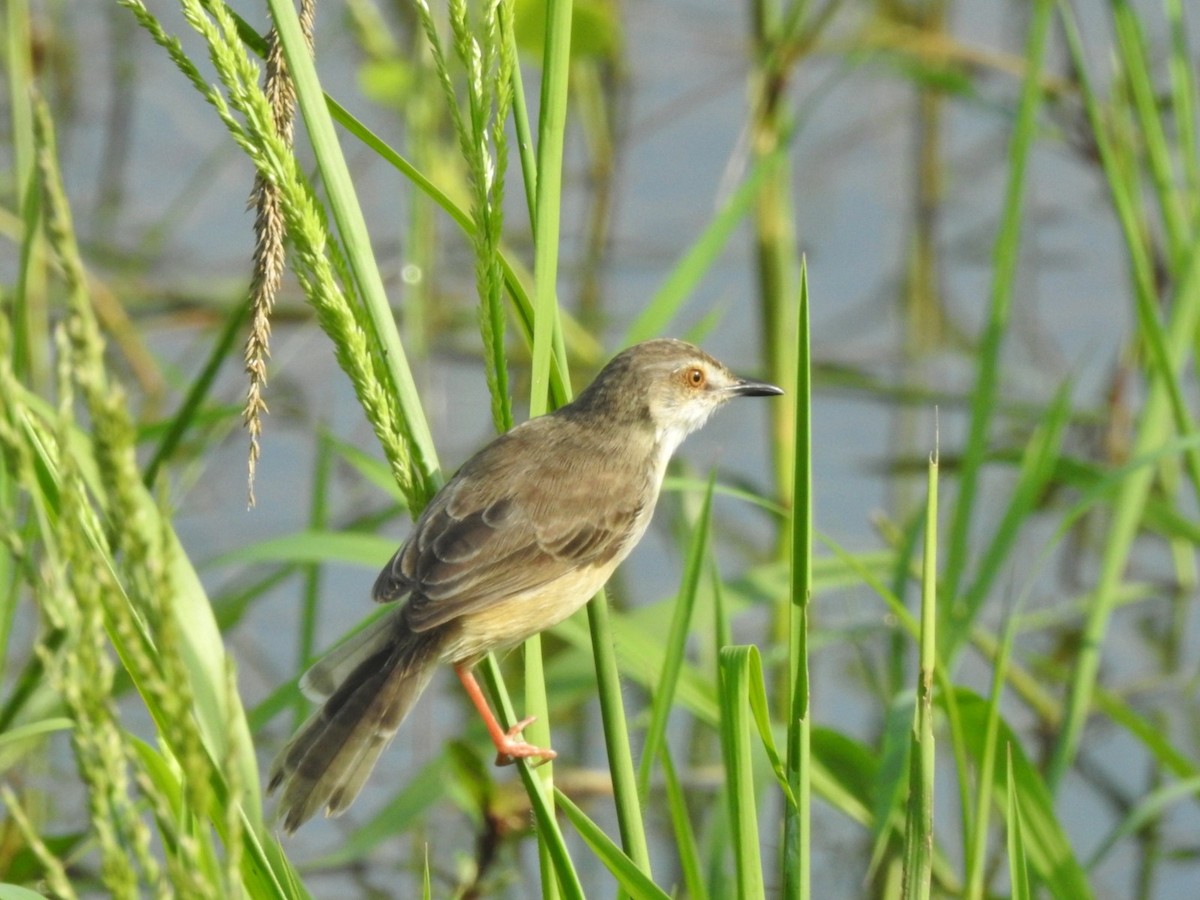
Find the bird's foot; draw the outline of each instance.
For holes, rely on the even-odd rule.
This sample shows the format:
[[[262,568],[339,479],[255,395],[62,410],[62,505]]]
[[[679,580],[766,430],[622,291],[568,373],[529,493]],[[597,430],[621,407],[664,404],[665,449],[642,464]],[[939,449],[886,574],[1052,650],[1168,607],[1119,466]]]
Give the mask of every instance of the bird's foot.
[[[537,758],[536,766],[554,759],[558,754],[551,748],[540,748],[525,741],[521,735],[522,730],[535,721],[537,717],[531,716],[520,721],[507,730],[503,738],[496,742],[497,751],[496,766],[513,765],[517,759],[528,759]]]

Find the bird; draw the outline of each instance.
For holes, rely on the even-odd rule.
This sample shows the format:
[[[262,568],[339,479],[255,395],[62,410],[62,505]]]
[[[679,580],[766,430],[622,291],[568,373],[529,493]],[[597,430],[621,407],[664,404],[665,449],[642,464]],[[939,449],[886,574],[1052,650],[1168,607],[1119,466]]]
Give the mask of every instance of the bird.
[[[450,663],[486,725],[501,763],[553,760],[555,751],[528,743],[521,735],[531,716],[504,730],[491,711],[471,669],[485,654],[510,648],[567,618],[595,595],[643,536],[655,508],[668,462],[680,443],[733,397],[782,395],[780,387],[736,375],[703,350],[677,339],[655,339],[633,345],[615,356],[576,398],[550,414],[532,418],[496,438],[468,460],[426,505],[410,534],[376,578],[372,598],[392,608],[316,662],[301,678],[301,690],[322,703],[278,754],[269,771],[268,793],[280,791],[277,818],[289,834],[323,808],[329,817],[343,813],[358,796],[377,761],[440,664]]]

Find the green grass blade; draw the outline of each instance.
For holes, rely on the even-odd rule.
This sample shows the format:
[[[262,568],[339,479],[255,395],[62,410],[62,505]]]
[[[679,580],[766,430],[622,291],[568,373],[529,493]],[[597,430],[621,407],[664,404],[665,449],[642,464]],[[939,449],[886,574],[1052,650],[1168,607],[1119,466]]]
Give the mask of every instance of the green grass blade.
[[[340,440],[329,431],[321,431],[322,440],[327,440],[343,461],[369,484],[390,497],[392,501],[403,506],[405,499],[386,463],[353,444]]]
[[[206,746],[214,761],[224,760],[230,739],[241,748],[251,748],[252,742],[240,712],[226,709],[224,645],[199,579],[174,535],[168,528],[169,577],[173,587],[169,605],[177,620],[182,649],[192,681],[191,689],[196,703],[195,712]],[[44,423],[33,416],[37,410],[52,415],[35,395],[25,394],[18,401],[31,412],[24,419],[25,436],[43,475],[39,484],[45,491],[41,499],[47,508],[56,509],[60,471],[57,448]],[[99,497],[106,493],[89,443],[81,432],[74,431],[69,434],[71,444],[61,450],[70,454],[90,489]],[[257,769],[253,754],[247,751],[237,760],[242,769],[241,778],[250,794],[252,810],[260,809]],[[157,504],[144,489],[137,497],[141,514],[157,528],[163,528]],[[106,551],[99,520],[86,525],[99,549]],[[236,734],[229,733],[231,721]]]
[[[668,812],[671,820],[674,843],[679,855],[679,863],[687,896],[693,900],[709,900],[707,884],[704,878],[700,852],[687,806],[686,794],[671,759],[669,744],[664,742],[660,754],[660,763],[663,775]]]
[[[778,502],[742,487],[714,482],[712,489],[715,495],[724,496],[743,501],[761,509],[780,519],[785,519],[790,516],[790,510]],[[665,492],[680,491],[702,492],[708,489],[708,483],[699,479],[668,475],[664,480],[662,490]]]
[[[983,900],[985,893],[985,879],[990,816],[995,778],[994,773],[999,745],[997,738],[1000,722],[1000,706],[1016,633],[1017,611],[1012,609],[1007,617],[999,651],[992,662],[993,677],[988,704],[983,749],[977,768],[975,804],[965,828],[965,846],[966,894],[967,900]],[[1010,865],[1014,863],[1012,842],[1015,829],[1019,843],[1019,822],[1013,819],[1012,814],[1016,808],[1015,788],[1011,779],[1011,752],[1006,759],[1010,780],[1009,788]],[[1019,859],[1023,870],[1025,854],[1022,846]]]
[[[663,334],[696,286],[716,261],[730,237],[754,206],[759,190],[776,167],[787,164],[788,144],[784,143],[767,155],[755,160],[749,173],[647,302],[626,331],[623,343],[629,345]]]
[[[566,900],[584,900],[583,888],[571,859],[554,813],[554,808],[547,795],[549,791],[526,760],[517,760],[516,767],[531,803],[539,834],[539,852],[543,862],[543,894],[555,892],[556,888]],[[505,688],[494,656],[489,654],[480,665],[482,676],[497,706],[496,713],[501,724],[507,726],[517,721],[511,701]]]
[[[1127,561],[1141,524],[1142,516],[1155,472],[1147,466],[1127,473],[1113,502],[1113,513],[1101,558],[1101,569],[1082,635],[1081,648],[1072,678],[1066,713],[1049,769],[1050,784],[1057,785],[1073,762],[1092,701],[1106,632],[1117,601]],[[1169,439],[1171,428],[1170,401],[1162,379],[1155,379],[1144,407],[1131,454],[1137,459],[1155,451]],[[1181,359],[1191,332],[1200,316],[1200,305],[1180,304],[1172,312],[1172,321],[1166,330],[1172,345],[1169,349],[1173,361]]]
[[[1139,833],[1155,821],[1160,820],[1172,806],[1182,803],[1193,803],[1200,794],[1200,775],[1161,787],[1140,798],[1135,807],[1127,812],[1115,829],[1110,832],[1093,852],[1085,866],[1090,870],[1105,862],[1114,846],[1123,839]]]
[[[1136,710],[1129,701],[1111,691],[1099,690],[1096,695],[1095,702],[1098,710],[1115,724],[1124,729],[1147,750],[1153,760],[1178,778],[1189,779],[1200,777],[1200,763],[1179,750],[1172,742],[1172,736],[1164,732],[1161,726]]]
[[[630,617],[607,610],[606,624],[610,633],[609,639],[615,647],[615,659],[621,675],[651,690],[661,677],[663,658],[663,645],[656,634],[649,634],[644,626]],[[705,678],[693,667],[686,664],[681,670],[677,693],[677,706],[684,708],[707,724],[715,724],[719,717],[716,694],[713,689],[711,677]],[[592,647],[592,632],[574,616],[555,626],[554,634],[581,650],[590,651]],[[630,783],[636,790],[636,773]],[[637,772],[631,765],[630,772]]]
[[[915,716],[915,694],[909,688],[895,696],[888,706],[883,725],[882,746],[872,788],[866,796],[871,797],[871,823],[872,851],[868,868],[868,878],[872,877],[884,859],[894,839],[897,821],[900,817],[908,781],[912,743],[912,727]]]
[[[44,900],[44,895],[36,891],[17,885],[4,883],[0,883],[0,900]]]
[[[656,885],[646,873],[631,859],[561,790],[555,790],[557,805],[571,821],[582,838],[614,877],[623,891],[629,896],[638,900],[668,900],[669,895]]]
[[[638,775],[638,790],[643,795],[647,792],[653,765],[664,741],[668,719],[672,708],[702,574],[708,558],[714,475],[710,480],[692,534],[679,593],[674,605],[671,624],[664,643],[665,651],[660,680],[653,690],[650,719],[646,732]]]
[[[172,456],[190,427],[194,424],[218,374],[231,352],[249,315],[250,309],[249,304],[239,302],[228,314],[225,326],[217,337],[205,363],[187,391],[176,412],[154,450],[146,466],[143,481],[149,487],[153,486],[164,463]]]
[[[765,680],[761,658],[756,647],[752,647],[749,662],[747,701],[759,736],[778,783],[786,801],[786,810],[795,810],[798,802],[784,758],[779,752],[775,743],[767,697]],[[806,764],[802,775],[807,775],[811,758],[810,751],[803,760]],[[806,882],[809,880],[798,874],[796,882]]]
[[[532,327],[530,414],[534,418],[550,409],[551,391],[550,374],[554,348],[561,332],[558,313],[557,292],[563,153],[567,107],[572,5],[571,0],[550,0],[547,7],[546,30],[539,111],[534,229],[534,305]],[[540,638],[535,636],[525,643],[526,708],[529,714],[539,717],[527,734],[535,742],[549,740],[549,726]],[[540,801],[552,810],[552,766],[546,766],[527,783],[528,789],[541,791]],[[543,875],[543,897],[554,896],[553,883]],[[546,847],[540,844],[543,874],[547,867]]]
[[[1094,895],[1085,872],[1079,863],[1063,826],[1057,817],[1053,798],[1036,766],[1023,751],[1019,736],[1001,719],[994,737],[998,745],[994,751],[998,759],[1001,748],[1010,748],[1013,774],[1021,801],[1022,826],[1028,862],[1052,896],[1086,900]],[[960,686],[954,691],[963,722],[963,732],[968,749],[975,760],[983,759],[984,752],[983,742],[987,739],[991,702]],[[995,766],[995,796],[1008,796],[1008,767]]]
[[[793,387],[794,423],[792,471],[789,480],[793,494],[789,538],[790,572],[788,674],[786,770],[782,778],[789,803],[784,810],[782,877],[786,896],[806,899],[811,896],[812,867],[811,856],[811,738],[812,718],[810,705],[808,616],[813,586],[812,558],[813,554],[812,394],[809,296],[806,258],[801,260],[799,279],[799,309],[797,314],[796,359],[791,367],[796,376]]]
[[[1102,106],[1088,75],[1084,50],[1070,7],[1063,6],[1063,24],[1068,48],[1079,77],[1080,89],[1110,193],[1113,208],[1121,228],[1130,265],[1138,325],[1149,356],[1149,371],[1158,378],[1153,389],[1166,391],[1176,429],[1181,434],[1191,434],[1195,429],[1179,378],[1180,350],[1175,327],[1197,316],[1196,307],[1200,305],[1200,242],[1192,240],[1174,255],[1175,295],[1167,305],[1172,309],[1171,320],[1165,325],[1161,322],[1156,250],[1146,238],[1147,227],[1142,209],[1142,175],[1126,163],[1125,156],[1129,149],[1121,145],[1108,123],[1113,113]],[[1200,496],[1200,452],[1185,452],[1185,464],[1195,492]],[[1126,38],[1137,44],[1138,38]]]
[[[221,555],[206,563],[206,568],[219,568],[235,564],[268,563],[308,564],[313,563],[347,563],[377,570],[395,552],[395,540],[366,532],[308,530],[265,539],[261,541],[243,545]]]
[[[628,724],[625,716],[620,667],[614,645],[615,637],[611,623],[612,617],[605,592],[601,591],[588,605],[588,630],[585,636],[581,629],[577,632],[579,645],[591,647],[598,690],[604,736],[613,788],[613,794],[624,851],[646,872],[650,871],[649,852],[636,773],[632,758]]]
[[[936,452],[930,458],[927,483],[925,545],[923,562],[919,654],[919,670],[910,757],[910,775],[904,851],[904,897],[913,900],[930,897],[934,840],[933,809],[935,754],[932,707],[934,684],[937,666],[936,637],[937,607],[937,557],[938,465]]]
[[[1113,25],[1117,41],[1117,55],[1131,95],[1149,171],[1158,201],[1174,270],[1180,268],[1191,244],[1188,225],[1182,204],[1182,193],[1178,190],[1162,114],[1159,92],[1151,80],[1152,68],[1147,57],[1144,36],[1136,13],[1126,0],[1112,0]]]
[[[215,807],[210,820],[226,842],[234,838],[228,831],[228,814],[236,815],[241,823],[236,839],[244,883],[262,896],[300,896],[303,892],[278,886],[294,879],[285,858],[263,832],[257,770],[244,712],[227,686],[224,648],[209,605],[195,573],[152,499],[138,483],[141,523],[158,531],[166,539],[167,577],[172,588],[164,598],[167,614],[174,616],[177,645],[188,678],[187,691],[193,702],[191,709],[210,768],[209,785]],[[41,490],[36,500],[54,515],[58,506],[61,480],[57,446],[42,418],[53,414],[37,398],[10,384],[9,401],[25,410],[22,430],[42,475],[34,482]],[[112,644],[176,761],[183,757],[183,750],[171,742],[179,729],[159,705],[156,691],[142,680],[146,667],[133,659],[138,655],[152,660],[158,651],[148,634],[111,634]],[[66,431],[67,452],[91,491],[100,498],[106,495],[89,441],[78,431]],[[100,521],[87,518],[76,525],[87,533],[99,559],[108,552]],[[237,782],[241,797],[235,806],[229,791],[229,782]],[[132,602],[128,596],[115,602]],[[192,811],[202,816],[205,810]]]
[[[1166,0],[1166,12],[1170,29],[1171,40],[1170,67],[1172,87],[1172,102],[1177,122],[1175,131],[1178,137],[1186,189],[1181,195],[1188,208],[1185,213],[1189,218],[1194,217],[1200,204],[1200,150],[1197,146],[1196,120],[1198,99],[1197,79],[1190,63],[1191,55],[1187,43],[1187,25],[1184,16],[1182,0]]]
[[[1006,759],[1008,782],[1007,808],[1008,818],[1007,846],[1012,900],[1032,900],[1033,894],[1029,879],[1024,839],[1021,822],[1019,790],[1013,772],[1011,751]]]
[[[296,652],[296,672],[306,671],[316,658],[316,633],[320,613],[322,573],[320,563],[309,563],[302,569],[303,587],[298,638]],[[334,451],[330,441],[318,434],[310,501],[309,526],[311,532],[326,529],[329,516],[329,489]],[[311,710],[312,704],[307,698],[298,697],[295,704],[294,729],[299,729]]]
[[[1059,391],[1025,447],[1016,480],[1009,493],[1009,502],[983,553],[974,579],[964,592],[963,601],[955,607],[948,620],[941,640],[942,658],[952,659],[967,637],[995,582],[1022,534],[1022,529],[1057,471],[1057,465],[1070,414],[1070,393],[1065,387]]]
[[[1035,0],[1025,53],[1026,69],[1009,151],[1009,173],[1001,224],[995,240],[992,257],[994,273],[987,319],[977,354],[978,366],[971,401],[969,430],[960,467],[958,494],[949,531],[944,590],[947,614],[953,612],[959,593],[959,584],[966,570],[971,518],[975,510],[979,475],[989,449],[989,432],[999,390],[1000,352],[1008,326],[1019,253],[1020,228],[1028,159],[1036,133],[1036,116],[1040,104],[1043,64],[1054,0]]]
[[[72,719],[57,716],[26,723],[7,729],[0,733],[0,752],[7,752],[12,749],[12,745],[37,738],[56,731],[69,730],[72,726]]]
[[[516,136],[527,210],[531,231],[536,232],[537,166],[528,112],[515,31],[513,27],[506,27],[502,39],[509,43],[509,49],[518,63],[512,67],[512,120]],[[511,26],[513,20],[511,15],[504,20],[507,26]]]
[[[540,634],[534,634],[522,644],[524,660],[524,699],[526,716],[536,717],[524,730],[524,736],[533,743],[542,746],[551,746],[550,716]],[[522,777],[539,817],[552,819],[555,815],[553,803],[553,762],[540,765],[535,772],[529,765],[522,765]],[[538,845],[542,876],[542,897],[548,900],[559,896],[555,879],[551,877],[551,871],[562,872],[564,864],[571,862],[565,855],[565,844],[561,852],[544,840],[539,840]]]
[[[754,900],[765,897],[756,804],[756,793],[750,733],[750,717],[747,700],[752,660],[757,658],[757,649],[750,646],[724,647],[720,652],[720,734],[725,773],[726,791],[735,862],[736,894],[739,900]]]
[[[720,677],[719,660],[719,650],[732,644],[732,632],[726,594],[715,560],[711,567],[711,578],[713,598],[713,622],[712,627],[713,643],[717,653],[709,682],[719,684]],[[717,713],[709,721],[717,722]]]
[[[440,472],[433,440],[393,317],[361,208],[327,108],[314,63],[303,36],[296,7],[287,0],[267,0],[286,57],[289,71],[294,83],[298,107],[302,113],[328,199],[356,285],[382,354],[382,366],[389,373],[406,430],[411,437],[417,476],[423,480],[425,496],[431,496],[440,481]]]
[[[532,348],[530,416],[540,415],[548,409],[551,361],[556,332],[560,331],[557,307],[557,289],[563,157],[567,106],[573,0],[548,0],[538,128],[534,275],[535,281],[534,320]]]
[[[23,226],[19,265],[13,297],[4,299],[5,313],[12,316],[11,350],[14,372],[29,377],[31,384],[44,387],[50,374],[49,353],[50,345],[48,320],[49,306],[43,257],[44,238],[39,223],[41,219],[41,192],[36,173],[36,153],[34,99],[36,92],[35,66],[36,40],[28,0],[11,0],[4,8],[4,61],[6,74],[11,152],[6,180],[10,178]]]
[[[1166,325],[1159,323],[1154,271],[1150,251],[1146,248],[1138,198],[1140,175],[1130,169],[1120,149],[1109,140],[1108,116],[1101,108],[1087,76],[1086,56],[1071,9],[1065,3],[1061,7],[1067,44],[1079,75],[1084,101],[1130,257],[1141,334],[1148,349],[1153,376],[1137,427],[1132,454],[1137,459],[1156,452],[1169,440],[1172,421],[1186,434],[1192,431],[1179,386],[1179,373],[1200,313],[1200,272],[1194,247],[1179,282]],[[1064,721],[1049,765],[1048,781],[1057,786],[1072,765],[1094,697],[1105,635],[1119,596],[1119,590],[1132,546],[1141,524],[1154,473],[1147,469],[1126,473],[1112,503],[1112,515],[1101,555],[1101,568],[1084,626],[1079,652],[1071,679]],[[1187,454],[1187,467],[1197,489],[1200,485],[1194,454]]]
[[[333,98],[326,96],[326,100],[334,120],[384,161],[393,166],[447,213],[468,239],[475,240],[475,227],[469,213],[456,204],[449,195],[435,184],[401,154],[376,135]],[[533,344],[534,303],[525,287],[524,276],[518,265],[501,251],[499,258],[509,296],[514,305],[517,322],[527,343]],[[549,374],[551,388],[558,403],[566,402],[570,395],[570,387],[567,378],[565,348],[558,343],[554,346],[555,363]],[[560,333],[555,341],[562,341]]]

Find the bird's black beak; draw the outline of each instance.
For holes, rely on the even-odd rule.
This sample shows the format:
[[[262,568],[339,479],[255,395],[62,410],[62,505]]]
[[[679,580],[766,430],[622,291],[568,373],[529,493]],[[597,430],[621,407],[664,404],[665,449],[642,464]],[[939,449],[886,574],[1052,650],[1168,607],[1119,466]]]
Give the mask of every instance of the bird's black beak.
[[[735,396],[767,396],[782,395],[784,392],[780,387],[764,382],[751,379],[740,378],[729,388]]]

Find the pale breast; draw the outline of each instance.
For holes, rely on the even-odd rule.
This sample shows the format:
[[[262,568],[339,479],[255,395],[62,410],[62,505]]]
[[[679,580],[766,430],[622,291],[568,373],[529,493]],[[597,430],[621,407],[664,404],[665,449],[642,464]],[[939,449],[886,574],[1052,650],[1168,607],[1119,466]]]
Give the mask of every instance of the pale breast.
[[[509,648],[562,621],[583,606],[607,581],[617,566],[626,558],[642,537],[652,517],[669,454],[657,446],[643,485],[638,492],[643,497],[625,535],[613,554],[594,564],[586,564],[573,569],[546,585],[511,596],[466,613],[456,620],[456,635],[447,641],[441,658],[456,664],[472,664],[488,652]]]
[[[474,662],[489,652],[509,648],[562,621],[584,605],[606,582],[620,560],[615,559],[601,566],[591,566],[574,570],[538,590],[507,598],[502,602],[462,617],[457,623],[458,635],[447,644],[442,657],[455,664]]]

